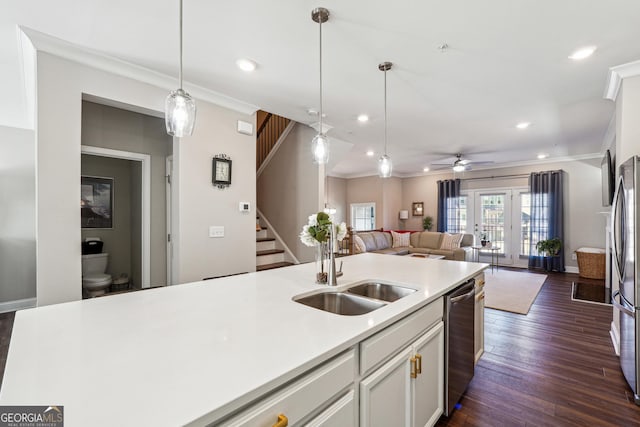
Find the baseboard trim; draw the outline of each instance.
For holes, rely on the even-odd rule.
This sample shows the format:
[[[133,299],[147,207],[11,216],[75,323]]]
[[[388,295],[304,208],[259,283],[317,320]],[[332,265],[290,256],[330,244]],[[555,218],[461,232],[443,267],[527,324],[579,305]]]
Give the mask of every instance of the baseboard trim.
[[[567,273],[571,273],[578,274],[579,272],[579,271],[578,267],[570,266],[565,266],[565,272]]]
[[[36,306],[36,298],[26,298],[28,299],[23,299],[11,301],[0,303],[0,313],[3,313],[15,311],[23,309],[32,308]]]
[[[620,356],[620,352],[619,345],[620,339],[619,332],[614,322],[612,320],[611,325],[610,334],[614,349],[617,356]]]

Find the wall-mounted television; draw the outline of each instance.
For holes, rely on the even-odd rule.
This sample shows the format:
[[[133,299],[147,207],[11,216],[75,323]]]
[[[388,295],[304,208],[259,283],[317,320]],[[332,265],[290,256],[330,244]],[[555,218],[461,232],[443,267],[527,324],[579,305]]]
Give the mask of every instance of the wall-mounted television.
[[[601,163],[602,192],[602,204],[604,207],[611,206],[613,198],[614,192],[614,182],[615,176],[611,158],[610,151],[607,149]]]

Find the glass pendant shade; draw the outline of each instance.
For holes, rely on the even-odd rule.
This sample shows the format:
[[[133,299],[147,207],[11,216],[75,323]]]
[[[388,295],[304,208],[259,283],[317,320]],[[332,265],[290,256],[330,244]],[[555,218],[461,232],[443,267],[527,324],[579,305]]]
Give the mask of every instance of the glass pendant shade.
[[[167,134],[178,137],[191,136],[194,128],[196,113],[196,104],[192,97],[182,89],[177,89],[168,95],[165,102],[165,119]]]
[[[312,150],[313,160],[315,164],[324,164],[328,163],[329,155],[329,141],[325,134],[320,133],[316,135],[312,141]]]
[[[392,168],[393,166],[390,157],[385,154],[380,157],[378,161],[378,168],[379,176],[382,178],[387,178],[391,177],[392,173]]]
[[[454,165],[453,167],[453,171],[456,172],[461,172],[465,171],[466,167],[463,165]]]

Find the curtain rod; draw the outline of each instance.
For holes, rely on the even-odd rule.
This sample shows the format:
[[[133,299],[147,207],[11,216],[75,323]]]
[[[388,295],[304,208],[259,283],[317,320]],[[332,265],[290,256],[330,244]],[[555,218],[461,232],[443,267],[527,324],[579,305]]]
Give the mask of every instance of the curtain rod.
[[[522,178],[527,177],[527,178],[531,175],[528,173],[524,174],[523,172],[523,174],[519,174],[499,175],[483,177],[461,178],[460,179],[461,181],[478,180],[492,179],[503,178]]]

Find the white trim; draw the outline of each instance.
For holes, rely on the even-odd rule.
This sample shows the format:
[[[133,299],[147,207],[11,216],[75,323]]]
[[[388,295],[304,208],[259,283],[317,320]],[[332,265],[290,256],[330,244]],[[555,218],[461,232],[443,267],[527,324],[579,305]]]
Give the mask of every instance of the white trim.
[[[623,79],[640,75],[640,60],[616,66],[610,68],[606,85],[603,97],[615,102],[619,92]]]
[[[266,225],[268,230],[270,230],[273,235],[276,239],[282,246],[284,251],[290,258],[294,264],[300,264],[300,262],[297,258],[285,243],[281,237],[275,230],[271,224],[259,209],[256,208],[256,212],[260,219],[260,221],[264,221],[265,225]]]
[[[298,123],[294,121],[290,121],[290,122],[285,129],[274,146],[273,147],[261,165],[256,174],[256,178],[259,178],[261,174],[271,160],[293,128],[296,124]]]
[[[615,352],[616,356],[620,356],[620,347],[619,349],[620,341],[620,337],[618,329],[614,321],[611,321],[610,335]]]
[[[579,270],[577,266],[565,266],[565,271],[566,273],[570,273],[579,274]],[[565,260],[566,262],[566,259]]]
[[[4,313],[9,312],[36,307],[36,303],[37,301],[35,297],[33,298],[29,298],[11,301],[5,302],[0,303],[0,313]]]
[[[115,58],[102,53],[40,32],[24,26],[19,26],[20,30],[30,39],[36,50],[45,52],[85,65],[162,88],[168,91],[176,89],[177,81],[176,77],[169,76],[156,71]],[[196,98],[214,104],[248,115],[252,115],[258,110],[257,106],[236,99],[231,97],[185,81],[183,85],[184,89]]]
[[[142,245],[142,288],[150,288],[150,249],[151,251],[150,236],[151,232],[150,217],[151,181],[151,156],[146,154],[137,153],[91,146],[81,145],[81,153],[86,154],[105,157],[136,161],[140,161],[142,168]]]
[[[166,242],[166,285],[169,286],[173,284],[172,266],[174,239],[172,232],[172,203],[174,195],[173,194],[173,155],[168,155],[165,160],[165,195],[166,217],[166,237],[165,235]]]

